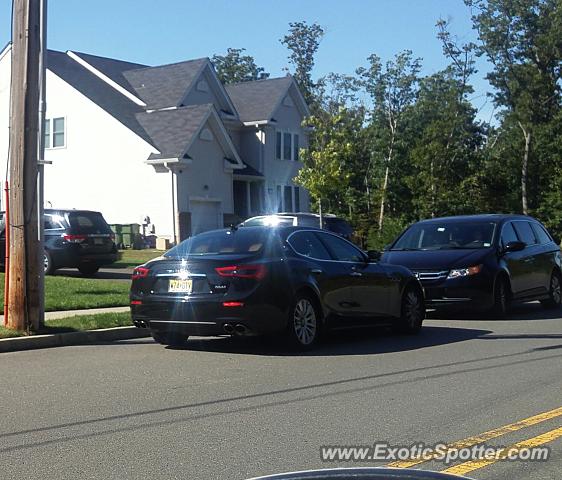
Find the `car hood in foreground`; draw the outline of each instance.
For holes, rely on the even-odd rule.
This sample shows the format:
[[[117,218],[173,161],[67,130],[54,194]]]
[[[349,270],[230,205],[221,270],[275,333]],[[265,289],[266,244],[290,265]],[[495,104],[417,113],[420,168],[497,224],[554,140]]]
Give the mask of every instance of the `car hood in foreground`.
[[[449,270],[455,268],[462,268],[477,265],[484,262],[485,257],[493,251],[490,247],[485,249],[462,249],[440,250],[393,251],[387,251],[383,253],[382,261],[391,264],[402,265],[413,270],[421,269],[426,270]]]

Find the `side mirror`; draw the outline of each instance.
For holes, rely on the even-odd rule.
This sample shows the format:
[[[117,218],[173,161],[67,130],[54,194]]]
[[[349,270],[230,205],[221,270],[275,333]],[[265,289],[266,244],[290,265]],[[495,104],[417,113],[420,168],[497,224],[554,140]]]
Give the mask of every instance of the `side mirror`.
[[[557,245],[561,245],[561,241],[560,237],[559,237],[555,235],[554,237],[553,235],[553,239],[554,241]]]
[[[370,261],[376,262],[380,261],[381,257],[381,252],[380,252],[376,250],[369,250],[366,252],[369,260]]]
[[[517,241],[511,241],[506,244],[503,249],[503,253],[513,252],[522,251],[526,246],[527,245],[523,242]]]

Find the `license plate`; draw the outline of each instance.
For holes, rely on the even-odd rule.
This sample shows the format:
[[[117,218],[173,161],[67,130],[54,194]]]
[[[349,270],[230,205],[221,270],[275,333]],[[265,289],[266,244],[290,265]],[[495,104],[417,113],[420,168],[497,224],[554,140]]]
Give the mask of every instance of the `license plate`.
[[[104,241],[102,238],[94,238],[94,245],[103,245]]]
[[[183,280],[179,279],[169,279],[168,292],[171,293],[185,293],[190,294],[192,291],[193,283],[193,279],[187,279]]]

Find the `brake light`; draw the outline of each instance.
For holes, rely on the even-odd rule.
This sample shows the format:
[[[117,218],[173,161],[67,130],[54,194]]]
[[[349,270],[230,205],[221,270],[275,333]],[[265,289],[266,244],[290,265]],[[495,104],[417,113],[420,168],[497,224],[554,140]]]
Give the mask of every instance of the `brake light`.
[[[132,305],[142,305],[142,301],[138,300],[133,300],[129,303]]]
[[[241,265],[218,267],[214,270],[222,277],[244,278],[251,279],[262,280],[266,275],[267,271],[265,265],[261,264],[257,264],[253,265]]]
[[[63,237],[64,241],[71,243],[81,243],[86,240],[87,240],[87,236],[82,234],[64,234]]]
[[[133,271],[132,278],[133,280],[147,277],[150,271],[148,268],[142,267],[136,267]]]
[[[223,302],[223,307],[240,307],[244,306],[244,303],[242,302],[231,301],[229,302]]]

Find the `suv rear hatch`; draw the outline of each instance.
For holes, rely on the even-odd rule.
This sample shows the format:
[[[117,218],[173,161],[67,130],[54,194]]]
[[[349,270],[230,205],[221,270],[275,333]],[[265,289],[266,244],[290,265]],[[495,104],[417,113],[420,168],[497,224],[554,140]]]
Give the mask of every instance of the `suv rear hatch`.
[[[81,244],[81,253],[86,254],[100,254],[111,253],[114,249],[114,235],[111,229],[103,217],[101,213],[90,211],[72,211],[67,214],[70,227],[68,231],[68,235],[65,236],[65,240]]]

